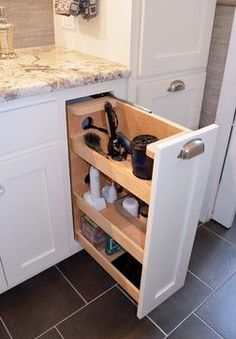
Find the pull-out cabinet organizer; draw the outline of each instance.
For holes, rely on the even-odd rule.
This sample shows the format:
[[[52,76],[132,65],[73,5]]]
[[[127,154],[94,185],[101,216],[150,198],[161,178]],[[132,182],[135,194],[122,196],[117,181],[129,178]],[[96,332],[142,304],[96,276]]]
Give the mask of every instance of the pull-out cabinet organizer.
[[[102,97],[67,105],[70,152],[71,176],[73,203],[75,237],[84,248],[138,303],[138,318],[143,317],[181,287],[184,283],[197,225],[211,159],[217,132],[217,126],[213,125],[195,132],[152,114],[147,113],[141,109],[111,97]],[[104,111],[104,104],[106,100],[110,101],[115,109],[119,123],[118,129],[131,139],[140,134],[150,134],[155,136],[160,140],[147,146],[147,155],[154,159],[153,180],[142,180],[133,175],[131,161],[129,157],[126,161],[118,162],[110,158],[109,159],[87,147],[82,136],[87,132],[83,130],[82,123],[86,117],[91,117],[96,125],[106,127]],[[116,182],[129,192],[149,205],[149,213],[147,225],[140,228],[117,211],[113,204],[107,204],[107,208],[97,212],[93,207],[83,200],[83,194],[89,187],[83,182],[91,165],[95,167],[100,171],[102,184],[111,180]],[[108,234],[122,246],[123,250],[111,256],[106,255],[105,250],[99,251],[81,234],[80,218],[82,214],[86,214]],[[140,279],[140,287],[136,286],[113,265],[113,261],[125,252],[129,252],[142,266],[142,271]],[[178,157],[184,145],[195,139],[201,139],[204,144],[204,152],[188,160]],[[102,149],[106,149],[108,140],[106,135],[96,131],[102,137]]]

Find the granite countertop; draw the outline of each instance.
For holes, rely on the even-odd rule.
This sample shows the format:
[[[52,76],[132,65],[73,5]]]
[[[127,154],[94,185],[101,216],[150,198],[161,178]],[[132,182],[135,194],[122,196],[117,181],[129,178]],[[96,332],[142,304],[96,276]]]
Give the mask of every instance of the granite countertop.
[[[52,92],[61,89],[65,89],[78,87],[106,81],[129,77],[130,73],[129,69],[123,65],[68,49],[54,46],[49,46],[45,47],[29,48],[15,50],[18,58],[10,60],[0,60],[0,102],[2,102],[24,97]]]

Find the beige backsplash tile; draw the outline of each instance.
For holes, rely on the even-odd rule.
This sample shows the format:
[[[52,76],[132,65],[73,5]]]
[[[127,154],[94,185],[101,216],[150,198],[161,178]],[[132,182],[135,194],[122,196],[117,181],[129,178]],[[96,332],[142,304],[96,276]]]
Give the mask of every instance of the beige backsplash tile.
[[[234,14],[235,8],[230,6],[226,6],[218,5],[216,9],[212,40],[208,64],[207,72],[207,76],[204,95],[200,123],[200,127],[206,126],[214,122],[217,111],[218,103],[221,89],[225,66],[232,25]]]
[[[0,0],[0,4],[6,6],[6,9],[8,20],[14,24],[14,44],[15,48],[29,47],[38,46],[49,45],[54,44],[53,12],[53,0]]]

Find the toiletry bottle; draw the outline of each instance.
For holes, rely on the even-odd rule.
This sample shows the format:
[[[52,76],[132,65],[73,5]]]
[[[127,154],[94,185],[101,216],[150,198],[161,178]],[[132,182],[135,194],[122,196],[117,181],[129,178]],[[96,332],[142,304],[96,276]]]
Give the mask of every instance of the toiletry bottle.
[[[13,25],[9,23],[8,22],[5,15],[5,8],[4,6],[0,6],[0,59],[14,58],[15,56],[13,45]]]
[[[90,179],[91,197],[93,201],[96,201],[98,199],[100,199],[100,176],[99,171],[95,168],[91,166],[90,171]]]

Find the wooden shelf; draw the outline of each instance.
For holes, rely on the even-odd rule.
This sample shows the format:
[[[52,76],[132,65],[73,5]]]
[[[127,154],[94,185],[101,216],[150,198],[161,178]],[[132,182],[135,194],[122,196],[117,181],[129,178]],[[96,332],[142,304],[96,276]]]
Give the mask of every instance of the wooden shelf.
[[[132,296],[134,300],[138,302],[139,296],[139,290],[112,264],[112,260],[115,260],[115,257],[111,258],[107,258],[110,256],[105,255],[105,253],[96,249],[80,232],[77,232],[76,235],[77,239],[87,252],[106,270],[114,279],[118,283]]]
[[[118,162],[112,159],[107,159],[103,156],[89,148],[84,142],[84,138],[82,134],[78,136],[74,136],[70,138],[70,142],[71,150],[91,165],[95,167],[104,174],[125,188],[143,201],[149,204],[150,200],[151,180],[144,180],[140,179],[133,175],[132,170],[132,166],[130,158],[122,162]]]
[[[113,204],[107,204],[107,208],[100,211],[97,211],[85,201],[82,197],[82,192],[74,192],[74,202],[78,209],[88,216],[104,230],[108,234],[115,240],[137,260],[141,263],[143,263],[144,248],[145,242],[145,238],[146,232],[145,227],[138,227],[132,223],[122,215],[118,212]]]

